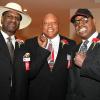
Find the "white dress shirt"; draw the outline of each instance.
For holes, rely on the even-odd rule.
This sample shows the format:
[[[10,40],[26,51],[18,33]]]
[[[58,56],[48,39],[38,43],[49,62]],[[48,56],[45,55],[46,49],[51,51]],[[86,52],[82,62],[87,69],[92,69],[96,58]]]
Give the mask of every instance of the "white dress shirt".
[[[59,33],[57,36],[52,39],[48,39],[48,43],[46,47],[47,50],[48,46],[48,45],[50,42],[51,41],[54,51],[54,63],[55,61],[56,60],[59,48],[60,38]]]

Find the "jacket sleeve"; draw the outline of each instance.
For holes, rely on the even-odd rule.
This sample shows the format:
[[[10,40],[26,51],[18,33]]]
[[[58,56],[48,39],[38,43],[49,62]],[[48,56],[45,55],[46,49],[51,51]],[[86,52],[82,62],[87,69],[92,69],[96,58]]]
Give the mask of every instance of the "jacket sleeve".
[[[50,52],[44,48],[43,48],[38,45],[37,38],[33,38],[33,39],[26,41],[26,47],[28,51],[29,53],[30,51],[31,57],[31,62],[30,67],[29,78],[32,79],[35,77],[36,77],[37,73],[38,74],[42,67],[42,64],[46,61],[48,56],[49,56]]]

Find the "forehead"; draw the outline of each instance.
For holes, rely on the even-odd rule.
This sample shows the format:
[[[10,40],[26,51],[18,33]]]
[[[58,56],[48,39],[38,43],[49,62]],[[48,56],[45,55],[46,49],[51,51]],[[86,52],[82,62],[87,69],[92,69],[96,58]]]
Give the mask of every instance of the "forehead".
[[[44,22],[49,21],[57,21],[57,17],[55,15],[51,14],[47,14],[44,18]]]
[[[75,19],[76,20],[83,18],[88,18],[84,16],[76,16]]]
[[[5,12],[4,11],[4,15],[8,14],[12,15],[21,16],[17,11],[13,10],[9,10]]]

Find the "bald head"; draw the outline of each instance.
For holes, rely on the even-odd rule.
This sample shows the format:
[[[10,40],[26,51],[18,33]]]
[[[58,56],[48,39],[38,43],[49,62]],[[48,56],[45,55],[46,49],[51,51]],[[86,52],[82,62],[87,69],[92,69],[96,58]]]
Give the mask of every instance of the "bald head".
[[[58,19],[53,13],[49,13],[45,15],[43,22],[43,33],[49,38],[54,38],[58,33]]]
[[[57,22],[58,20],[57,16],[52,13],[47,13],[44,18],[44,22],[45,20],[50,18],[51,19],[55,19]]]

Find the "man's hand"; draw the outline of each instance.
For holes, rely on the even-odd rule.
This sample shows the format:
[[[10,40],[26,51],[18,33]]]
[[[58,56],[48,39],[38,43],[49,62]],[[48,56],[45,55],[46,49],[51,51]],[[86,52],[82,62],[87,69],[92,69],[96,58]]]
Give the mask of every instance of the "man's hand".
[[[38,42],[39,46],[42,46],[40,47],[45,48],[47,44],[48,40],[46,36],[42,34],[38,36]]]
[[[77,52],[74,59],[74,63],[79,67],[81,68],[85,58],[86,58],[86,54],[81,52]]]

